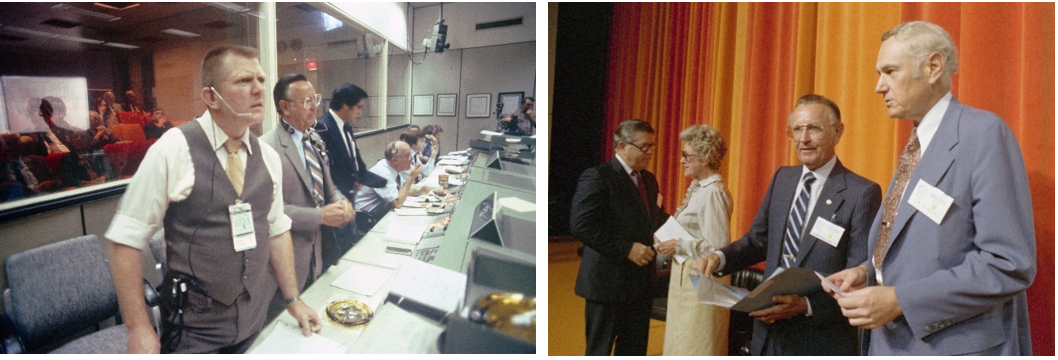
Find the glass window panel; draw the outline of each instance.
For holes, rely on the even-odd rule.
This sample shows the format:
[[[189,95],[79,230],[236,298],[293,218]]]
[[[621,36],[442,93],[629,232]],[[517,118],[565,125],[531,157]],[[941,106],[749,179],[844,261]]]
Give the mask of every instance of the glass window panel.
[[[396,46],[390,43],[388,47],[389,54],[388,55],[387,107],[387,127],[392,127],[409,123],[410,113],[407,108],[412,99],[408,94],[408,85],[410,81],[410,71],[411,61],[408,53]]]
[[[292,73],[303,73],[323,97],[318,116],[330,108],[334,89],[345,83],[353,83],[365,90],[369,95],[362,114],[354,126],[357,132],[380,129],[386,126],[384,109],[385,103],[380,100],[385,96],[385,85],[387,79],[381,59],[386,45],[385,40],[354,23],[346,22],[336,27],[325,18],[324,14],[340,21],[340,17],[328,13],[329,9],[319,3],[277,3],[277,51],[280,76]]]
[[[92,3],[1,3],[0,11],[0,82],[6,81],[0,120],[0,209],[9,209],[32,203],[118,185],[116,181],[132,177],[147,150],[168,126],[181,124],[203,113],[206,105],[199,99],[201,59],[210,49],[220,44],[237,44],[258,47],[259,4],[252,3],[143,3],[123,9],[108,8]],[[156,117],[151,110],[156,108],[164,109]]]

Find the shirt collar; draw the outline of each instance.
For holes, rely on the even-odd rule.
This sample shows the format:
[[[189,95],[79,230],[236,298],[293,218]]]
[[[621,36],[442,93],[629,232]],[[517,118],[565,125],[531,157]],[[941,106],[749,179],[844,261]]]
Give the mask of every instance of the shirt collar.
[[[692,180],[692,184],[696,181],[698,186],[703,188],[717,182],[722,182],[722,177],[720,173],[716,173],[706,178],[701,180]]]
[[[806,166],[802,165],[802,180],[806,173],[811,172],[817,177],[815,183],[820,184],[824,183],[835,166],[837,159],[836,155],[826,163],[815,170],[811,171]]]
[[[222,148],[224,143],[230,138],[213,120],[208,109],[203,115],[196,119],[202,127],[206,136],[215,152]],[[244,144],[248,154],[252,156],[252,147],[249,146],[249,140],[250,130],[246,129],[243,134],[239,139]]]
[[[291,134],[291,137],[295,143],[300,145],[304,138],[304,131],[299,131],[294,127],[289,122],[284,119],[280,120],[288,126],[289,126],[289,129],[293,130],[292,132],[287,130],[285,125],[283,131],[286,131]]]
[[[333,109],[328,109],[329,112],[336,122],[336,125],[340,128],[337,130],[343,130],[346,123],[337,113],[335,113]]]
[[[631,176],[633,171],[621,157],[619,154],[614,155],[618,160],[628,175]]]
[[[920,142],[920,154],[924,154],[930,142],[936,133],[943,117],[946,112],[952,98],[951,91],[945,94],[923,118],[919,124],[916,131]]]

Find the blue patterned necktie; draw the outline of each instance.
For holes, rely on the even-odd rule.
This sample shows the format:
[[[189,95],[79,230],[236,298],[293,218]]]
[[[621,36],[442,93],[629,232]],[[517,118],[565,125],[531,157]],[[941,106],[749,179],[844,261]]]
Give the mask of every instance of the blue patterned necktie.
[[[816,179],[814,173],[808,172],[804,177],[802,190],[798,196],[788,219],[784,239],[783,263],[784,267],[789,268],[795,263],[798,250],[801,238],[801,233],[808,204],[810,200],[811,192],[811,185]]]

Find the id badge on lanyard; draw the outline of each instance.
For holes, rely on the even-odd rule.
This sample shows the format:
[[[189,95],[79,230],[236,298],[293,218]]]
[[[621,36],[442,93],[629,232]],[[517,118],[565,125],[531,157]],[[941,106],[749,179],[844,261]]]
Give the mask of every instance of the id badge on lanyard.
[[[231,227],[234,249],[237,252],[253,249],[256,247],[256,238],[251,207],[250,203],[245,203],[240,200],[236,200],[236,204],[229,206],[229,212],[231,220]]]

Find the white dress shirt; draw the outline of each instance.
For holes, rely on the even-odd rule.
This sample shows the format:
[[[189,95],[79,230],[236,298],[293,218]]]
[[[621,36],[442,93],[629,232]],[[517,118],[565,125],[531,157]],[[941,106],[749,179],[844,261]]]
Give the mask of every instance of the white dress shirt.
[[[105,235],[110,241],[140,249],[146,248],[150,237],[162,227],[169,203],[182,201],[190,195],[195,179],[194,168],[186,138],[178,127],[165,132],[147,152],[139,168],[129,183],[115,215]],[[290,229],[291,219],[283,213],[282,166],[278,153],[265,142],[258,141],[263,161],[272,179],[273,187],[273,201],[270,209],[252,209],[252,211],[268,211],[269,237],[280,235]],[[227,152],[222,144],[230,138],[213,121],[208,110],[195,121],[199,122],[216,153],[218,163],[227,170]],[[239,155],[244,168],[251,151],[248,143],[250,133],[248,129],[240,139],[246,145],[241,148]],[[213,176],[228,176],[223,172],[219,172]]]

